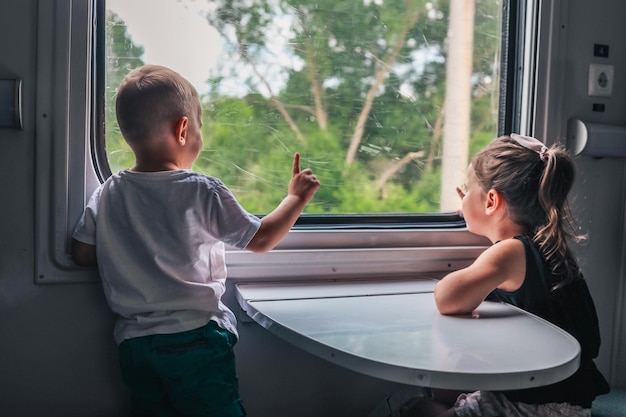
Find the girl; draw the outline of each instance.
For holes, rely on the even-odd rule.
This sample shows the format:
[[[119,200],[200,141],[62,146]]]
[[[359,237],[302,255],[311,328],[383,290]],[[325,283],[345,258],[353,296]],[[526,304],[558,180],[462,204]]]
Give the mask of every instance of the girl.
[[[489,238],[493,244],[478,257],[472,265],[449,274],[438,283],[435,289],[435,301],[441,314],[469,314],[485,299],[510,303],[554,323],[576,337],[581,346],[581,362],[578,371],[566,380],[547,386],[524,390],[496,392],[480,391],[452,396],[444,392],[434,392],[434,400],[419,403],[408,415],[452,417],[497,416],[517,417],[528,416],[590,416],[591,403],[596,396],[609,391],[609,386],[592,361],[598,354],[600,339],[595,307],[578,265],[567,243],[566,238],[579,238],[574,234],[566,199],[574,181],[574,162],[562,147],[556,145],[549,148],[535,138],[513,134],[498,138],[474,157],[468,170],[466,189],[457,191],[462,200],[462,212],[470,232]]]

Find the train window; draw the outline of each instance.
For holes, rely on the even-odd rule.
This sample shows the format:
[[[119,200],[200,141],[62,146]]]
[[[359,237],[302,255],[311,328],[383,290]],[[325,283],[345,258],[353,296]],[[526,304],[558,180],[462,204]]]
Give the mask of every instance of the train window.
[[[385,249],[396,248],[475,245],[455,212],[459,205],[454,188],[463,181],[466,164],[475,151],[499,134],[530,127],[534,75],[532,70],[538,32],[531,23],[538,21],[539,5],[532,0],[417,0],[158,0],[62,0],[39,3],[37,106],[37,283],[91,281],[96,274],[75,269],[69,255],[70,234],[91,192],[113,172],[130,167],[135,161],[119,132],[114,115],[114,96],[121,80],[130,69],[146,63],[170,66],[194,83],[202,96],[204,148],[193,169],[222,179],[249,211],[259,215],[269,212],[285,194],[293,153],[301,152],[303,164],[315,170],[323,185],[294,229],[279,248],[292,250],[369,249],[368,260],[387,262],[391,270],[415,267],[416,254],[400,251],[391,259]],[[245,270],[259,272],[255,254],[245,254],[245,258],[230,257]],[[430,251],[422,265],[434,268],[455,266]],[[293,262],[274,253],[274,265]]]
[[[99,161],[104,176],[133,165],[134,159],[115,122],[114,99],[117,86],[129,69],[145,63],[166,65],[178,71],[196,84],[204,104],[204,148],[193,168],[198,171],[221,178],[249,211],[261,215],[272,210],[284,196],[292,154],[300,151],[304,164],[315,171],[323,184],[299,224],[334,226],[386,224],[395,227],[444,221],[451,225],[463,223],[452,215],[408,217],[415,213],[453,213],[460,205],[454,188],[462,182],[469,156],[498,134],[503,97],[500,93],[502,74],[503,0],[458,1],[354,0],[259,0],[251,1],[179,0],[106,0],[105,34],[104,130],[101,138],[107,149]]]

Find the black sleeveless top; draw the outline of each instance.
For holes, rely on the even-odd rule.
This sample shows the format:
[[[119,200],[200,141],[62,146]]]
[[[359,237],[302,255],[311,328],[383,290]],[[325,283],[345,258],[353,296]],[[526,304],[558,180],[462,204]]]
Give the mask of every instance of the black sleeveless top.
[[[581,359],[578,371],[563,381],[547,386],[528,389],[501,392],[511,401],[532,404],[555,403],[565,402],[591,409],[592,402],[597,395],[608,393],[610,388],[606,380],[597,368],[593,360],[598,354],[600,343],[598,320],[594,303],[582,274],[565,286],[552,290],[554,283],[550,268],[537,247],[528,236],[515,236],[524,244],[526,256],[526,274],[523,284],[518,290],[511,292],[495,289],[486,300],[506,302],[536,315],[558,326],[576,338],[581,346]]]

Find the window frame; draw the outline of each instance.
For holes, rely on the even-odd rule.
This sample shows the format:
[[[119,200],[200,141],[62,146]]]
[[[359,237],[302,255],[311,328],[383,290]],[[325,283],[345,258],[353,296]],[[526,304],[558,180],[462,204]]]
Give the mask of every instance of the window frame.
[[[98,16],[105,16],[105,0],[60,0],[56,2],[40,2],[38,23],[37,162],[38,168],[36,190],[37,253],[36,284],[98,281],[95,268],[80,268],[73,264],[70,253],[71,234],[93,190],[111,174],[107,164],[102,164],[107,152],[104,142],[96,139],[104,133],[104,77],[97,77],[105,68],[103,56],[98,57],[99,52],[104,50],[104,25]],[[269,254],[259,255],[247,252],[229,251],[227,258],[229,276],[248,279],[288,276],[323,277],[377,275],[400,275],[451,271],[469,264],[488,244],[487,240],[467,232],[463,219],[455,213],[433,213],[427,214],[375,215],[303,215],[288,236]],[[528,26],[510,16],[522,15],[530,3],[536,11],[523,19],[537,19],[539,4],[534,0],[504,0],[503,11],[510,35],[503,37],[503,74],[506,80],[501,87],[499,134],[517,131],[528,134],[532,123],[528,114],[521,111],[535,94],[521,75],[523,60],[535,55],[537,32],[533,34],[532,48],[504,48],[506,42],[518,43]],[[293,262],[298,262],[304,267],[293,270]]]

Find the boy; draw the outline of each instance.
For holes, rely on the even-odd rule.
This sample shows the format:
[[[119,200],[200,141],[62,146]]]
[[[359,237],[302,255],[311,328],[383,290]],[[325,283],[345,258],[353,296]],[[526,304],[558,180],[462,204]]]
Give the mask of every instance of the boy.
[[[236,321],[232,312],[221,302],[226,276],[224,244],[256,252],[268,252],[286,235],[321,184],[309,168],[300,172],[299,155],[295,154],[288,194],[275,210],[261,219],[246,212],[220,180],[196,173],[190,170],[202,147],[201,126],[201,106],[197,90],[179,74],[165,67],[150,65],[132,70],[121,83],[116,100],[116,112],[120,130],[136,157],[135,167],[112,176],[94,192],[73,235],[72,256],[77,264],[87,266],[97,264],[109,306],[117,316],[114,334],[119,349],[122,377],[131,390],[134,415],[194,415],[232,417],[244,416],[245,412],[239,397],[232,346],[236,341]]]

